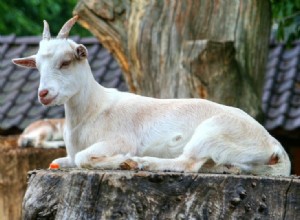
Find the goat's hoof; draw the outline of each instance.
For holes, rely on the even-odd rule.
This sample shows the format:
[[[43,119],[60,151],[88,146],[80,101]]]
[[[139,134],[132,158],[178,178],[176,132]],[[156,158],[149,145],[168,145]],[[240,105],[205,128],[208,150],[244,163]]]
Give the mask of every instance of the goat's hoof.
[[[123,170],[137,170],[138,168],[138,163],[130,159],[127,159],[127,160],[123,162],[120,164],[120,168]]]
[[[61,166],[57,163],[54,163],[52,162],[49,167],[49,169],[54,170],[61,168],[59,167]]]

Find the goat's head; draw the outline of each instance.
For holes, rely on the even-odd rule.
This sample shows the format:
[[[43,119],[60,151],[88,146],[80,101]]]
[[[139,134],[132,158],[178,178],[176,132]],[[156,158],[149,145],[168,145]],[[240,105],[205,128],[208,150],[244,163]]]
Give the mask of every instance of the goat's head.
[[[40,83],[38,93],[39,99],[42,104],[47,106],[63,104],[76,94],[84,83],[85,76],[83,75],[84,69],[88,64],[87,61],[87,49],[82,45],[76,43],[70,39],[67,39],[70,30],[77,20],[77,15],[64,24],[56,38],[51,39],[48,22],[44,21],[44,25],[43,38],[40,43],[38,53],[29,57],[13,59],[12,62],[19,66],[29,68],[37,68],[40,73]]]

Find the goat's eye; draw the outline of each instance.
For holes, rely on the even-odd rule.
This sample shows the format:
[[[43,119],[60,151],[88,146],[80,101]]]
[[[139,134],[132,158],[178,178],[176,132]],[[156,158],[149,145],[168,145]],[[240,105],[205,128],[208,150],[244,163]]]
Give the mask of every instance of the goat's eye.
[[[60,65],[60,70],[62,68],[66,68],[71,64],[71,60],[67,60],[69,61],[63,61]]]

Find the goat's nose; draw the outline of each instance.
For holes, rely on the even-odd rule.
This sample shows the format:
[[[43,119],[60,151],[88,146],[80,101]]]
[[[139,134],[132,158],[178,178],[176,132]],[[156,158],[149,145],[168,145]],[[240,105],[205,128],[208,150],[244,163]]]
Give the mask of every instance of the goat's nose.
[[[41,90],[39,93],[39,97],[43,98],[46,97],[49,92],[47,89],[43,89],[45,90]]]

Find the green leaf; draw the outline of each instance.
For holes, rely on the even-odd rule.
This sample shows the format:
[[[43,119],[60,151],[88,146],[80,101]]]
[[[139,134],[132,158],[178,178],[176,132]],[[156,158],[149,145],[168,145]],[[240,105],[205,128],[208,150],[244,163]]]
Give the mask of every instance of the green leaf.
[[[43,21],[44,19],[48,21],[50,25],[51,30],[54,34],[57,33],[66,20],[67,20],[72,16],[72,12],[77,2],[76,0],[55,0],[57,1],[49,0],[12,0],[8,1],[0,1],[0,31],[1,35],[6,35],[14,33],[18,36],[31,35],[40,35],[43,28]],[[73,35],[79,34],[82,36],[88,36],[92,34],[82,28],[75,27],[72,31]]]
[[[277,34],[277,40],[281,41],[284,40],[284,26],[282,22],[280,23],[279,24]]]

